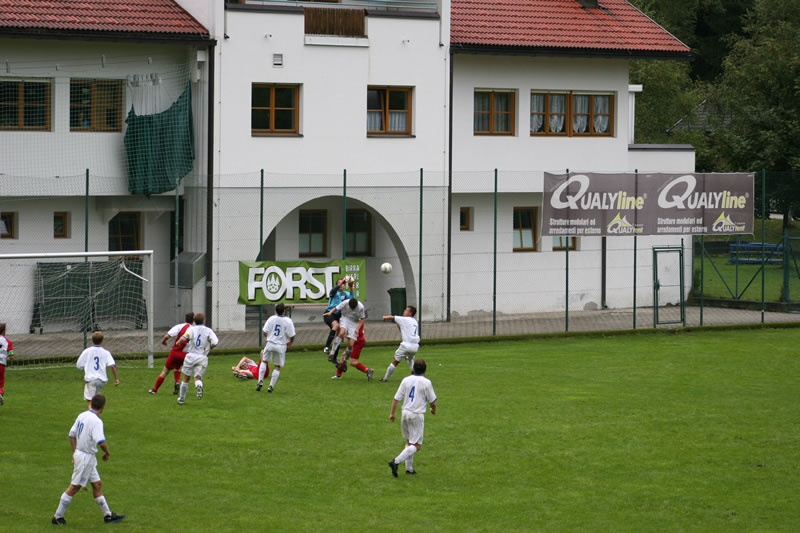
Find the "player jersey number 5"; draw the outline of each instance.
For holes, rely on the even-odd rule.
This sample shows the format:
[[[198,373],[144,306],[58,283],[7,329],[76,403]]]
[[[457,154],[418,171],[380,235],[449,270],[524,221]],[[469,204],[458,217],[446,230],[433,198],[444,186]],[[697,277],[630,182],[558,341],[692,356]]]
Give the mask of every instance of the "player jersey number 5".
[[[275,324],[273,332],[273,336],[275,337],[279,337],[281,334],[281,325],[279,324]]]

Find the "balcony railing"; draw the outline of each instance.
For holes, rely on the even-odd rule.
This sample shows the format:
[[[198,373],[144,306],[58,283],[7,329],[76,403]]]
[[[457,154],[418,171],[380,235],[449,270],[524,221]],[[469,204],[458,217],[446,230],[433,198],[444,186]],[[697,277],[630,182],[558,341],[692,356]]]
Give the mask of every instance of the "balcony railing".
[[[352,8],[356,7],[370,10],[393,11],[407,11],[431,13],[437,13],[439,4],[437,1],[412,0],[294,0],[226,0],[226,5],[244,5],[270,7],[277,6],[286,6],[303,7],[323,5],[327,7],[339,6]]]

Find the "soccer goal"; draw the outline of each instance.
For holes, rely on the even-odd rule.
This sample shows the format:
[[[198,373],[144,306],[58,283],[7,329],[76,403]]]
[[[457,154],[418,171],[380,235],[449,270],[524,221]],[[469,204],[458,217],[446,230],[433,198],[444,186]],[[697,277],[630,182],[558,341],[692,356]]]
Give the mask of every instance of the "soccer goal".
[[[36,253],[0,254],[0,322],[6,323],[6,336],[14,343],[15,365],[70,365],[85,347],[92,345],[92,333],[99,330],[105,334],[103,345],[119,360],[147,358],[148,365],[152,367],[154,342],[153,333],[153,252],[148,250],[122,252],[112,251],[62,253]]]

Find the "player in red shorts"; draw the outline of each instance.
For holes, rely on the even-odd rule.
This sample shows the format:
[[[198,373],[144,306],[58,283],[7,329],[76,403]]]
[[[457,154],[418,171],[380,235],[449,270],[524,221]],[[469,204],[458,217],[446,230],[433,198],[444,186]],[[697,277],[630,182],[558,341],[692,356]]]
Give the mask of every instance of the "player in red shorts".
[[[176,348],[174,344],[161,372],[152,390],[148,390],[150,394],[156,394],[170,370],[174,370],[175,383],[173,393],[178,395],[181,370],[186,354],[186,346],[185,344],[180,348]],[[194,313],[190,312],[185,315],[185,323],[174,325],[163,337],[161,342],[165,347],[169,338],[175,338],[177,342],[191,325],[194,319]]]
[[[234,376],[240,379],[257,379],[259,371],[260,362],[258,363],[247,357],[243,357],[238,364],[232,367],[232,369]],[[267,362],[267,366],[265,378],[269,373],[269,366]]]
[[[4,395],[5,371],[8,359],[14,358],[13,343],[5,337],[6,327],[6,323],[0,323],[0,405],[4,405]]]
[[[366,343],[364,332],[364,326],[362,325],[358,331],[358,335],[350,355],[351,365],[352,366],[367,374],[368,380],[371,381],[374,373],[373,369],[365,367],[359,360],[361,352]],[[332,376],[332,379],[342,379],[342,373],[347,371],[347,364],[346,360],[337,365],[337,371],[336,375]]]

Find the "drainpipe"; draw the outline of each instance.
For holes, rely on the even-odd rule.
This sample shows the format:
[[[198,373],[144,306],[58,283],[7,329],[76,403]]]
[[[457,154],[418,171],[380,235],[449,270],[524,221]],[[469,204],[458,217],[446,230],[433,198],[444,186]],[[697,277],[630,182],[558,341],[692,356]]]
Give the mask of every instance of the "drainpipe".
[[[206,253],[205,263],[206,277],[205,302],[206,314],[206,323],[209,327],[213,324],[212,319],[212,304],[213,292],[212,288],[213,278],[213,222],[214,206],[214,133],[215,123],[214,119],[215,81],[215,49],[216,41],[209,45],[208,86],[207,119],[208,123],[207,132],[207,167],[208,173],[207,180]]]

